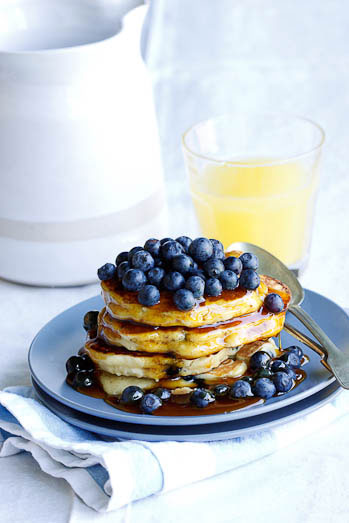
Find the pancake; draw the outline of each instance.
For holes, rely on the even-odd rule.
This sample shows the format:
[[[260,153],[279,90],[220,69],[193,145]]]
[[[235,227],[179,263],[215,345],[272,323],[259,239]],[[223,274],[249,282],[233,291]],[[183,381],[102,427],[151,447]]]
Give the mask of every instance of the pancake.
[[[197,378],[198,378],[204,381],[205,385],[223,383],[228,380],[234,378],[242,377],[246,372],[248,368],[247,362],[230,359],[226,359],[221,365],[216,368],[204,373],[200,374]]]
[[[137,386],[146,391],[151,389],[157,386],[157,382],[155,380],[143,378],[126,377],[122,376],[116,376],[102,370],[99,375],[99,381],[101,386],[105,393],[111,396],[120,396],[125,388],[129,386]]]
[[[119,376],[112,375],[107,372],[101,371],[99,377],[99,381],[102,388],[107,395],[112,396],[121,396],[123,390],[129,386],[139,386],[142,390],[147,391],[159,386],[165,386],[166,383],[166,388],[171,389],[173,394],[186,394],[198,386],[195,382],[189,383],[182,379],[178,380],[169,380],[157,382],[151,379]]]
[[[273,339],[267,340],[262,340],[251,343],[244,345],[238,349],[235,355],[235,359],[238,360],[248,362],[253,354],[261,350],[268,353],[272,357],[277,356],[279,352],[277,348]]]
[[[157,380],[171,376],[183,376],[196,375],[210,370],[219,366],[222,362],[236,353],[237,348],[224,348],[213,354],[193,359],[179,359],[167,354],[163,354],[135,351],[131,352],[121,347],[112,347],[107,345],[99,339],[88,340],[85,345],[85,350],[95,364],[96,368],[118,376],[129,376],[141,378],[150,378]]]
[[[205,385],[212,385],[227,382],[242,377],[247,371],[250,355],[260,350],[264,350],[273,356],[277,355],[278,350],[273,340],[265,340],[267,341],[254,343],[249,345],[245,352],[243,347],[240,348],[241,354],[241,359],[227,359],[214,369],[195,376],[195,380],[199,380],[200,386]],[[199,385],[194,381],[188,381],[182,378],[167,378],[157,381],[153,379],[132,377],[117,376],[102,370],[99,374],[100,383],[104,391],[109,395],[119,396],[126,387],[131,386],[138,386],[145,391],[150,390],[156,387],[164,387],[171,390],[173,394],[187,394]]]
[[[262,307],[264,299],[269,292],[278,292],[284,299],[286,306],[290,300],[291,292],[284,284],[268,276],[260,275],[261,282],[259,287],[254,291],[238,288],[232,291],[223,291],[219,297],[205,297],[191,311],[178,311],[173,302],[173,295],[166,291],[161,291],[160,303],[151,307],[142,306],[137,299],[137,294],[123,290],[115,280],[102,281],[102,293],[108,313],[114,318],[124,320],[129,320],[139,323],[151,325],[158,327],[175,326],[184,326],[192,328],[208,325],[228,320],[257,311]]]
[[[219,383],[230,378],[235,378],[244,374],[248,368],[250,357],[255,353],[262,350],[268,353],[271,357],[277,356],[278,350],[273,340],[272,339],[264,341],[258,341],[239,348],[233,359],[229,359],[225,361],[218,367],[206,373],[199,375],[198,378],[203,379],[206,384],[210,384]]]
[[[131,351],[140,351],[152,353],[170,353],[178,358],[185,358],[189,359],[202,357],[216,352],[221,349],[229,347],[235,347],[261,339],[269,338],[278,334],[282,329],[284,325],[286,310],[276,315],[263,310],[236,318],[230,321],[211,326],[190,329],[185,327],[165,327],[155,328],[151,326],[136,324],[112,318],[104,308],[99,315],[98,324],[98,336],[112,346],[119,346],[124,347]]]
[[[100,382],[103,389],[108,395],[121,395],[123,390],[129,386],[138,386],[145,391],[158,387],[163,387],[171,390],[172,394],[186,394],[199,386],[195,381],[189,382],[183,379],[165,379],[158,381],[144,378],[140,378],[119,376],[102,371],[99,377]],[[198,375],[196,378],[201,380],[200,386],[214,384],[222,383],[229,380],[236,379],[244,375],[247,369],[247,363],[228,359],[215,369],[209,372]]]
[[[131,320],[140,323],[156,326],[178,326],[197,327],[223,321],[259,310],[268,291],[267,285],[262,281],[259,287],[253,291],[244,290],[239,288],[233,291],[224,291],[219,297],[204,297],[191,311],[181,311],[176,308],[173,302],[173,294],[166,291],[161,291],[160,298],[160,303],[151,307],[146,307],[139,304],[136,293],[132,293],[118,287],[118,283],[112,280],[102,281],[102,294],[108,311],[111,316],[118,319]]]

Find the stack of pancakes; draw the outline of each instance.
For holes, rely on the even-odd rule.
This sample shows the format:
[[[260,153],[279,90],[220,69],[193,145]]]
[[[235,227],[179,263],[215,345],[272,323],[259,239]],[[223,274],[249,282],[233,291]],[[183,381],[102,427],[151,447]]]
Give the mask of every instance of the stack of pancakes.
[[[199,385],[208,385],[228,382],[245,375],[250,357],[259,350],[268,351],[273,357],[277,355],[276,345],[270,338],[277,335],[283,328],[287,306],[290,300],[290,291],[283,283],[262,274],[260,286],[254,291],[237,288],[233,291],[225,291],[218,297],[207,297],[188,312],[179,311],[174,305],[172,295],[162,290],[160,303],[151,307],[141,306],[136,295],[121,288],[115,280],[102,281],[102,290],[105,306],[99,314],[97,336],[92,338],[90,332],[84,347],[98,370],[100,384],[108,395],[120,395],[127,386],[136,385],[147,391],[159,386],[171,389],[173,394],[186,394]],[[284,310],[276,315],[268,311],[262,306],[266,295],[272,292],[280,294],[285,304]]]

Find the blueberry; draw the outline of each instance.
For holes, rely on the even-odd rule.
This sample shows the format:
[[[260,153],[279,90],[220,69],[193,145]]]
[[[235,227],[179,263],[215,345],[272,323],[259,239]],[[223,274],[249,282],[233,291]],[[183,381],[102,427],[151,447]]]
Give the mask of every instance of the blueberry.
[[[190,271],[190,275],[194,276],[198,276],[205,281],[207,279],[205,274],[203,270],[201,269],[194,269]]]
[[[165,388],[159,387],[153,390],[152,389],[152,393],[159,397],[162,401],[166,401],[170,399],[171,397],[171,391]]]
[[[285,372],[291,379],[295,380],[297,376],[294,370],[287,365],[283,368],[279,369],[280,372]]]
[[[186,280],[185,287],[187,289],[193,293],[194,298],[198,299],[202,297],[204,293],[205,287],[205,282],[200,276],[196,276],[195,275],[191,276]]]
[[[114,264],[110,263],[106,263],[106,264],[99,268],[97,272],[98,278],[102,281],[108,280],[113,278],[116,274],[116,267]]]
[[[288,347],[286,350],[293,353],[297,354],[300,359],[301,361],[304,355],[303,350],[298,346],[293,346],[295,345]]]
[[[151,414],[157,409],[162,406],[162,401],[157,395],[150,393],[144,395],[141,401],[140,407],[142,412],[146,414]]]
[[[184,311],[188,311],[194,308],[196,302],[193,294],[190,290],[186,289],[178,289],[174,294],[173,299],[174,303],[179,310]]]
[[[181,236],[177,238],[176,237],[176,241],[181,244],[184,249],[187,254],[190,246],[192,242],[191,238],[190,238],[186,236]]]
[[[121,403],[128,405],[136,404],[139,401],[143,398],[144,394],[143,390],[140,387],[136,386],[127,386],[123,391],[120,399]]]
[[[249,365],[252,370],[258,370],[262,368],[266,368],[268,366],[271,359],[270,355],[267,352],[263,351],[258,351],[253,354],[250,359]]]
[[[86,359],[82,356],[71,356],[66,362],[66,366],[67,374],[74,374],[80,371],[90,371],[94,369],[93,364],[91,360],[90,359]]]
[[[144,272],[146,272],[154,267],[154,260],[150,253],[148,251],[142,250],[138,251],[132,256],[131,263],[134,268],[139,269]]]
[[[272,397],[276,392],[276,388],[274,384],[270,379],[266,378],[260,378],[255,381],[255,382],[252,388],[252,390],[254,395],[264,399],[268,399]]]
[[[160,249],[161,245],[159,240],[153,238],[147,240],[144,245],[144,250],[148,251],[152,256],[154,258],[158,257],[160,253]]]
[[[128,256],[128,261],[131,265],[133,255],[137,252],[140,251],[144,250],[143,247],[137,246],[136,246],[129,251]]]
[[[183,248],[180,243],[177,242],[173,240],[167,242],[163,244],[162,245],[160,250],[162,258],[166,261],[169,261],[176,256],[182,254],[184,249]]]
[[[225,257],[224,251],[220,250],[220,248],[215,245],[213,245],[213,253],[211,258],[218,259],[222,261],[224,261]]]
[[[189,253],[196,262],[202,263],[206,261],[213,256],[213,247],[211,242],[206,238],[200,238],[196,238],[191,244],[189,248]]]
[[[206,389],[202,388],[198,388],[193,391],[191,395],[190,400],[195,406],[200,408],[204,408],[211,403],[215,401],[215,397],[213,393],[210,391]]]
[[[212,258],[208,260],[203,264],[203,267],[207,275],[211,278],[219,278],[219,277],[223,272],[225,268],[223,262],[220,260],[216,258]]]
[[[188,376],[183,376],[180,378],[188,382],[193,382],[195,380],[195,376],[193,375],[186,375]]]
[[[120,280],[121,280],[127,271],[132,268],[131,267],[130,264],[126,261],[122,261],[124,262],[121,262],[117,269],[117,275]]]
[[[95,369],[94,364],[90,357],[87,353],[85,353],[80,356],[82,358],[83,362],[82,367],[83,365],[83,370],[88,370],[86,371],[93,372]]]
[[[240,287],[241,287],[248,290],[253,290],[257,288],[260,284],[260,280],[259,276],[254,270],[250,269],[245,269],[247,270],[243,270],[240,276],[240,282],[239,280]]]
[[[205,295],[208,296],[219,296],[222,292],[222,285],[220,281],[218,279],[214,278],[208,278],[205,284]]]
[[[226,396],[229,392],[230,391],[230,387],[228,385],[224,384],[219,384],[215,386],[214,391],[214,395],[217,397],[222,397]]]
[[[297,353],[289,351],[285,351],[278,359],[285,362],[286,364],[292,368],[296,368],[300,367],[301,363],[301,360]]]
[[[73,383],[73,387],[77,388],[78,387],[85,387],[87,388],[93,385],[93,373],[87,370],[81,370],[74,375],[72,385]]]
[[[122,279],[122,284],[125,289],[132,292],[139,292],[146,283],[146,278],[145,273],[138,269],[129,269],[124,275]]]
[[[264,304],[269,311],[273,313],[277,313],[281,312],[284,308],[284,303],[282,299],[279,294],[273,293],[269,293],[266,297],[264,301]]]
[[[270,378],[273,376],[273,372],[270,369],[266,368],[262,368],[258,370],[257,370],[253,377],[255,380],[259,378]]]
[[[160,258],[154,258],[155,267],[159,267],[163,268],[164,266],[164,261]]]
[[[270,369],[273,373],[279,372],[283,372],[289,375],[292,379],[296,379],[296,374],[293,369],[286,364],[284,360],[277,359],[271,362]]]
[[[270,367],[269,367],[272,372],[278,372],[284,370],[287,366],[285,362],[280,360],[275,360],[271,362]]]
[[[273,378],[273,382],[275,386],[277,392],[283,392],[283,393],[287,392],[291,389],[293,385],[293,381],[292,379],[287,373],[283,372],[278,372],[274,374]]]
[[[212,243],[213,248],[215,248],[224,252],[224,248],[223,243],[216,239],[210,239],[211,245]]]
[[[68,374],[72,374],[79,371],[80,370],[82,370],[82,365],[81,367],[82,359],[81,360],[80,356],[74,356],[76,355],[72,356],[66,361],[66,370]]]
[[[159,267],[154,267],[154,268],[150,270],[147,274],[147,276],[148,280],[151,285],[155,285],[156,287],[160,287],[163,278],[165,274],[165,272],[163,268]]]
[[[181,368],[177,366],[173,365],[166,369],[166,372],[167,376],[172,377],[178,376],[178,375],[181,370]]]
[[[233,398],[245,398],[253,395],[252,392],[250,383],[249,383],[245,380],[238,380],[231,386],[231,390],[230,395]]]
[[[186,275],[193,267],[193,261],[191,257],[185,254],[181,254],[177,256],[175,256],[172,260],[172,268],[176,271],[180,272],[181,274]]]
[[[139,292],[137,298],[139,303],[145,306],[150,307],[155,305],[160,302],[160,293],[158,289],[153,285],[145,285]]]
[[[239,378],[243,381],[245,381],[251,385],[253,384],[254,380],[255,379],[251,376],[245,376],[241,378]]]
[[[95,310],[93,310],[88,312],[84,315],[83,322],[83,326],[86,331],[92,330],[97,328],[97,321],[99,313],[99,311]]]
[[[248,269],[257,270],[259,265],[259,261],[256,255],[255,254],[246,252],[240,256],[240,260],[242,263],[243,269]]]
[[[124,251],[120,253],[119,253],[115,261],[116,265],[118,265],[123,262],[126,261],[128,261],[128,252]]]
[[[213,247],[213,251],[212,258],[223,260],[225,259],[224,249],[223,245],[219,240],[211,239],[210,238],[210,242],[211,242]]]
[[[199,378],[196,376],[194,376],[194,380],[193,380],[198,387],[203,388],[205,387],[205,380],[201,378]]]
[[[167,242],[170,241],[174,241],[173,238],[164,238],[160,240],[160,245],[162,245]]]
[[[224,265],[227,270],[231,270],[232,271],[239,276],[241,274],[242,270],[242,263],[240,259],[236,257],[232,256],[230,256],[224,259]]]
[[[184,286],[185,282],[183,275],[176,271],[174,271],[166,273],[163,279],[163,285],[165,289],[171,292],[174,292]]]
[[[220,274],[219,278],[222,284],[223,289],[226,290],[233,290],[237,288],[239,283],[238,277],[236,273],[231,270],[225,270]]]

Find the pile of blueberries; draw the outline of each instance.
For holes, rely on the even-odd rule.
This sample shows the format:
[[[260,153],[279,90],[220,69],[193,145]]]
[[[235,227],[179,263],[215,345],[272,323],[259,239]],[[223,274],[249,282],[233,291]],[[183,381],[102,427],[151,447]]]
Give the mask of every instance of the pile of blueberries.
[[[259,351],[252,355],[250,359],[249,368],[253,375],[244,377],[233,384],[230,393],[232,398],[243,398],[253,396],[268,399],[279,393],[286,393],[291,390],[297,377],[295,370],[302,366],[303,352],[301,348],[297,346],[291,346],[281,353],[280,357],[274,359],[266,351]]]
[[[134,386],[128,386],[123,392],[120,399],[120,403],[126,405],[131,405],[138,406],[143,414],[151,414],[160,407],[167,401],[171,398],[171,393],[168,389],[160,387],[153,389],[151,393],[145,393],[140,387]]]
[[[66,362],[67,379],[70,384],[75,388],[81,387],[83,388],[87,388],[91,387],[94,383],[94,370],[95,370],[93,362],[87,354],[83,354],[81,355],[71,356]]]
[[[136,246],[128,252],[121,252],[117,257],[115,263],[107,263],[98,269],[97,273],[100,281],[115,279],[119,281],[125,290],[137,293],[137,298],[140,304],[149,307],[156,305],[160,300],[160,290],[164,289],[172,293],[175,306],[182,311],[188,311],[194,308],[196,302],[206,296],[220,296],[224,290],[233,290],[239,287],[249,290],[254,290],[260,285],[260,279],[257,273],[258,265],[258,259],[253,253],[244,253],[238,258],[233,256],[225,257],[223,245],[219,240],[200,237],[193,240],[186,236],[180,236],[176,240],[169,238],[159,239],[150,239],[145,242],[144,247]],[[270,294],[265,305],[273,312],[279,312],[285,307],[281,298],[278,294]]]
[[[259,351],[250,358],[250,371],[252,375],[246,376],[234,382],[232,386],[225,384],[216,385],[212,390],[200,387],[195,389],[190,396],[190,403],[199,408],[204,408],[218,399],[225,398],[237,399],[253,397],[258,397],[264,399],[269,399],[277,394],[286,393],[293,388],[297,376],[295,370],[302,365],[303,350],[297,346],[289,346],[278,359],[273,359],[266,351]],[[138,405],[141,411],[146,414],[151,414],[171,398],[171,392],[167,389],[159,387],[146,395],[143,390],[136,386],[130,386],[124,389],[120,400],[123,405]]]

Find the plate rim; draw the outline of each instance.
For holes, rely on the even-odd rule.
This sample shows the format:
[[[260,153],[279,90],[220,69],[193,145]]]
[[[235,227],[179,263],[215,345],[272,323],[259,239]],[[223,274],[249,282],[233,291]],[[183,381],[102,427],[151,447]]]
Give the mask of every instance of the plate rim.
[[[28,355],[28,363],[31,375],[44,391],[50,396],[69,407],[84,413],[104,419],[109,419],[114,421],[134,423],[143,425],[148,422],[152,425],[198,425],[210,423],[220,423],[228,421],[225,417],[229,416],[229,420],[246,418],[259,415],[279,409],[302,400],[316,393],[325,388],[337,379],[333,376],[329,375],[327,380],[320,383],[294,396],[284,396],[284,400],[270,404],[257,405],[248,409],[243,409],[226,413],[218,414],[209,414],[197,416],[156,416],[125,412],[116,408],[111,412],[102,412],[98,409],[85,405],[60,395],[53,391],[42,381],[33,368],[31,361],[32,353],[35,349],[35,344],[44,330],[48,328],[50,324],[55,322],[61,315],[69,314],[77,307],[92,300],[101,299],[100,295],[96,295],[81,301],[59,313],[46,323],[38,332],[33,339],[30,345]],[[341,310],[349,322],[349,317],[343,308],[332,300],[314,291],[308,289],[304,289],[306,294],[319,296]],[[84,395],[77,393],[80,396],[84,397]]]

